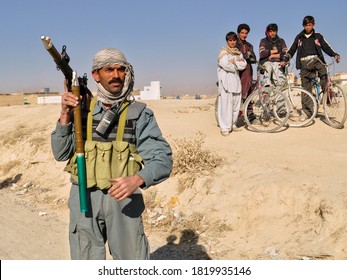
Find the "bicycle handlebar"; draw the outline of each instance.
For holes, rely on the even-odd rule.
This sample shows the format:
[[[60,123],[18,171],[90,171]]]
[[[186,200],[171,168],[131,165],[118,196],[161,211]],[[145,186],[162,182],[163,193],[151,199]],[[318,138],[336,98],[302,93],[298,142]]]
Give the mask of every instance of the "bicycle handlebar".
[[[262,70],[267,71],[267,70],[264,65],[260,64],[261,63],[257,60],[256,59],[256,63],[258,67],[257,71],[261,71]]]
[[[284,54],[283,58],[285,62],[290,62],[291,58],[292,58],[290,54],[289,53],[285,53],[287,54]]]
[[[314,58],[307,63],[307,65],[308,65],[315,60],[319,61],[320,63],[326,67],[328,67],[334,64],[336,62],[332,61],[332,62],[328,64],[323,62],[319,57],[316,57]]]

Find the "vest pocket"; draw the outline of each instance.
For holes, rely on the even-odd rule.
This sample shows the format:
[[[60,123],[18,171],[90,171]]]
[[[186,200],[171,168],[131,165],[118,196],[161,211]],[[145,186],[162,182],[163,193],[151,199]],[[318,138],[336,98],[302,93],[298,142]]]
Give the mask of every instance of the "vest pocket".
[[[113,147],[112,164],[111,168],[112,178],[115,178],[124,177],[128,176],[127,163],[128,163],[130,151],[129,150],[129,144],[128,142],[120,141],[113,141]]]
[[[128,176],[130,176],[134,175],[141,170],[144,166],[143,167],[143,162],[141,157],[136,151],[136,147],[133,145],[129,145],[130,153],[127,169]]]
[[[97,151],[95,169],[96,176],[97,186],[101,189],[107,188],[111,186],[111,182],[108,180],[112,178],[111,173],[111,166],[112,146],[112,142],[98,142],[96,143]]]
[[[96,163],[96,157],[97,153],[96,146],[96,142],[94,141],[87,140],[85,144],[85,157],[86,169],[87,183],[87,187],[89,188],[94,186],[97,184],[96,177],[95,167]]]

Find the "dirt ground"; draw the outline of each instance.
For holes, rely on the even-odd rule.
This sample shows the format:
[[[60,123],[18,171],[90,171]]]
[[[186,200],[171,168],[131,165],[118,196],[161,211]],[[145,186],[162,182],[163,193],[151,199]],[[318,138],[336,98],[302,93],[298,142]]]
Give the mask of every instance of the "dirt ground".
[[[277,133],[254,133],[245,128],[226,137],[221,136],[214,117],[214,98],[205,99],[145,101],[154,111],[158,122],[164,135],[172,146],[174,153],[175,171],[168,180],[144,192],[147,208],[144,213],[145,229],[150,242],[152,259],[214,259],[219,260],[252,259],[347,259],[347,129],[334,129],[328,126],[318,117],[311,126],[304,128],[289,128]],[[56,260],[69,259],[67,202],[69,191],[69,177],[63,170],[65,163],[57,162],[53,159],[50,148],[50,134],[54,128],[60,112],[60,105],[19,105],[0,107],[0,259],[37,260],[41,259]]]

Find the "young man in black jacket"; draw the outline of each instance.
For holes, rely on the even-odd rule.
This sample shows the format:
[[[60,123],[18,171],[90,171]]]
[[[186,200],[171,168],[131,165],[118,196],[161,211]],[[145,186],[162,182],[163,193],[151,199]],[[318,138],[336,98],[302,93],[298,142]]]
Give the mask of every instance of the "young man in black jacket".
[[[330,56],[335,58],[336,62],[339,63],[340,61],[340,55],[333,50],[324,38],[320,33],[315,32],[314,28],[315,22],[314,17],[310,16],[306,16],[303,20],[303,24],[304,30],[299,33],[296,37],[292,45],[288,51],[288,53],[292,58],[297,50],[296,64],[296,68],[300,70],[300,75],[302,86],[307,90],[311,91],[311,86],[310,79],[315,76],[317,71],[320,79],[320,84],[323,90],[326,88],[327,78],[327,72],[326,67],[319,62],[316,58],[318,58],[325,63],[323,52]]]

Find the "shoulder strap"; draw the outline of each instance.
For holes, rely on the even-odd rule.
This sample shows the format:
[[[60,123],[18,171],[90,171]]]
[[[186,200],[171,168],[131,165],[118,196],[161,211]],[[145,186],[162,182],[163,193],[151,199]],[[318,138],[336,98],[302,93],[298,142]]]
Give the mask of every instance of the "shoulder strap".
[[[121,112],[118,124],[117,134],[116,139],[116,141],[123,141],[123,138],[125,127],[126,118],[129,105],[129,102],[124,102],[121,107]]]
[[[96,103],[96,98],[92,98],[90,104],[89,110],[87,118],[87,140],[92,140],[92,127],[93,117],[93,113]]]

